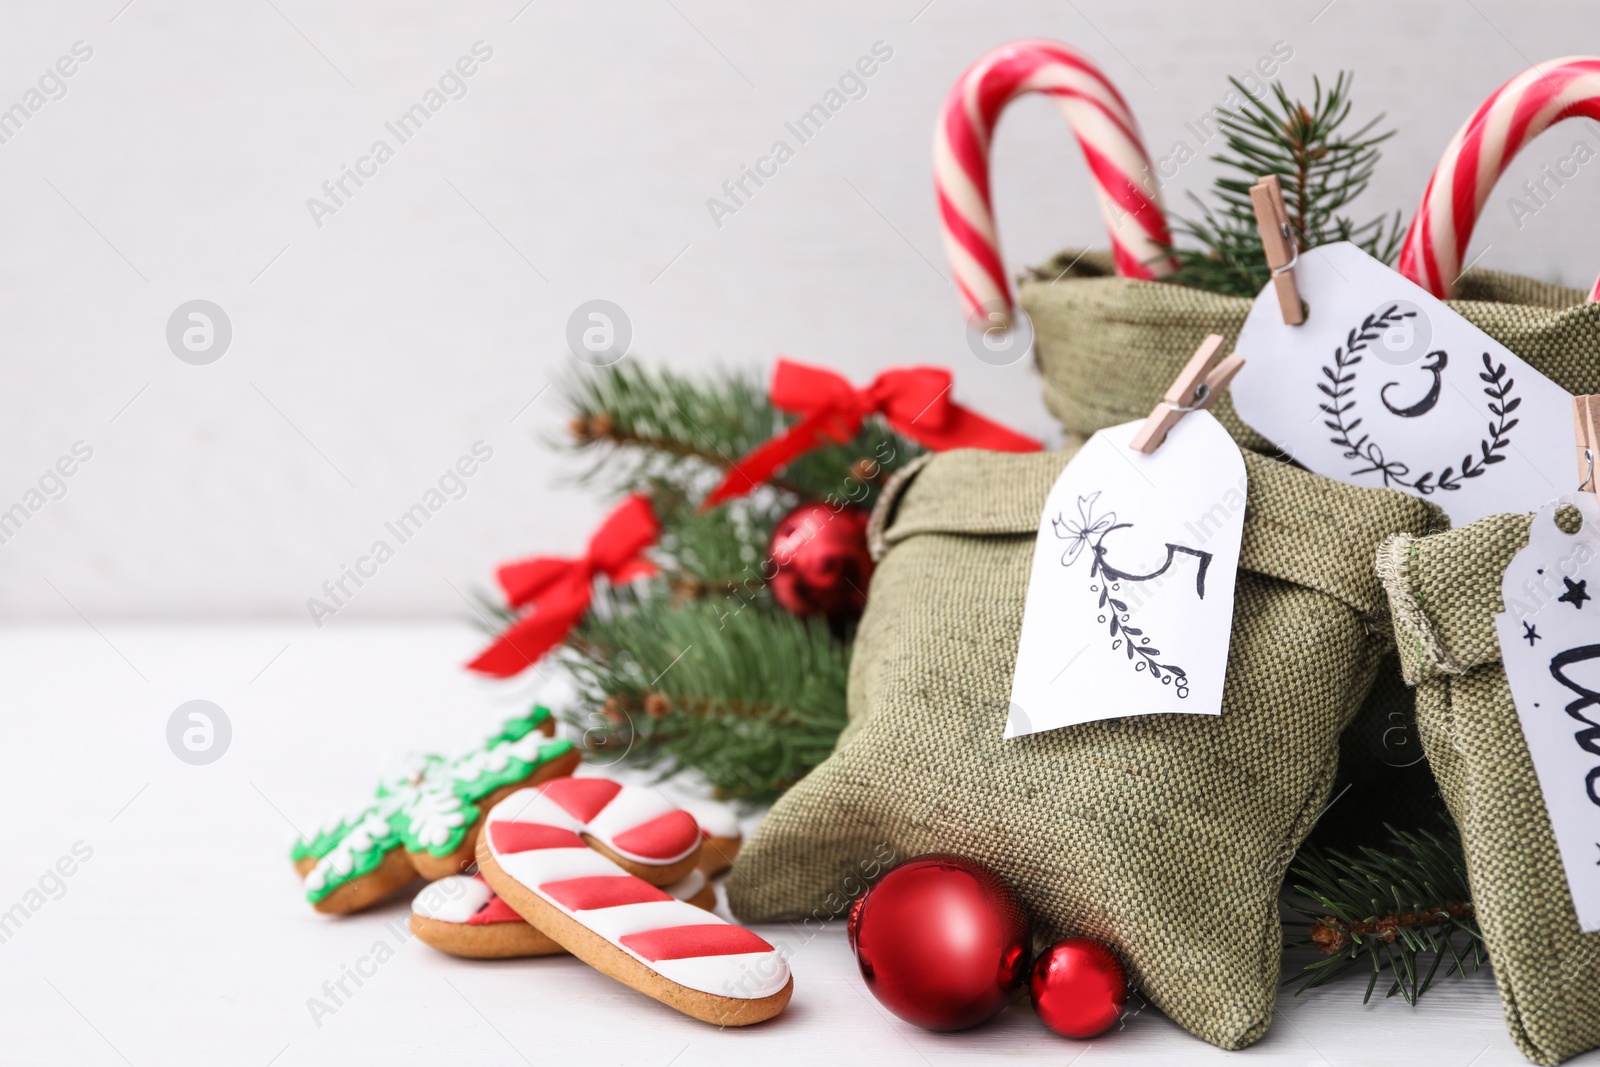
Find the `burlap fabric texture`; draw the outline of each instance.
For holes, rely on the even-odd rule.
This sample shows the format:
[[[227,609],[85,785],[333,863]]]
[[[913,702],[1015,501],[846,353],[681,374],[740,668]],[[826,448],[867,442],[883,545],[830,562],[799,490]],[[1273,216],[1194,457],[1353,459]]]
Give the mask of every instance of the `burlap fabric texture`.
[[[1028,907],[1040,945],[1072,933],[1096,937],[1113,946],[1148,999],[1195,1035],[1224,1048],[1241,1048],[1261,1037],[1271,1020],[1282,945],[1276,898],[1288,863],[1329,796],[1340,733],[1362,702],[1386,648],[1384,596],[1371,564],[1379,543],[1395,532],[1423,533],[1440,519],[1433,506],[1393,491],[1354,489],[1248,452],[1245,526],[1222,716],[1158,715],[1093,722],[1006,741],[1002,737],[1036,532],[1048,492],[1070,456],[1062,452],[1012,456],[960,450],[920,461],[885,489],[870,532],[881,555],[853,653],[849,685],[850,724],[833,755],[783,797],[748,842],[727,885],[732,911],[746,921],[831,918],[844,911],[868,867],[933,851],[951,851],[988,864],[1017,888]]]
[[[1494,615],[1503,610],[1500,579],[1513,556],[1528,543],[1530,515],[1496,515],[1460,529],[1425,537],[1398,536],[1381,547],[1378,564],[1393,610],[1395,634],[1406,679],[1417,687],[1417,710],[1424,750],[1462,836],[1475,912],[1486,943],[1510,1033],[1522,1052],[1536,1063],[1553,1064],[1600,1045],[1600,934],[1581,933],[1540,788],[1501,660]]]
[[[1020,284],[1019,300],[1035,326],[1035,357],[1045,384],[1046,405],[1069,431],[1084,435],[1147,415],[1208,333],[1219,333],[1233,346],[1252,301],[1167,283],[1134,280],[1115,276],[1107,253],[1065,253]],[[1451,308],[1566,389],[1576,394],[1600,392],[1600,304],[1585,304],[1585,292],[1506,273],[1474,269],[1462,276]],[[1243,448],[1271,453],[1273,445],[1241,422],[1226,394],[1211,409]]]
[[[1046,405],[1072,434],[1084,435],[1147,415],[1207,333],[1221,333],[1231,347],[1252,303],[1248,298],[1222,295],[1172,284],[1116,277],[1109,253],[1068,251],[1029,273],[1019,286],[1019,301],[1034,323],[1036,360],[1044,382]],[[1316,827],[1315,842],[1349,849],[1385,843],[1385,824],[1406,828],[1428,826],[1442,816],[1443,803],[1419,756],[1412,693],[1390,663],[1380,668],[1371,694],[1343,742],[1337,800]],[[1600,393],[1600,304],[1585,304],[1583,291],[1489,270],[1469,270],[1460,280],[1450,307],[1572,393]],[[1239,420],[1229,396],[1222,396],[1211,409],[1243,448],[1274,453],[1273,445]]]

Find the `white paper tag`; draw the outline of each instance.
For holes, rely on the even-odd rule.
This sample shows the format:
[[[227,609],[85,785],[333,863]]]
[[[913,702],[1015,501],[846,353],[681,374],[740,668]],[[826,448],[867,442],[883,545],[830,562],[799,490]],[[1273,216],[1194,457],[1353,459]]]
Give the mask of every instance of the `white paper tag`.
[[[1530,512],[1572,486],[1573,425],[1571,395],[1428,293],[1347,241],[1302,251],[1294,268],[1296,284],[1310,312],[1301,326],[1285,325],[1271,284],[1256,298],[1235,346],[1247,362],[1230,389],[1239,417],[1313,472],[1355,485],[1396,488],[1438,503],[1457,526],[1496,512]]]
[[[1247,489],[1245,466],[1237,446],[1213,416],[1202,410],[1185,416],[1152,455],[1134,452],[1129,445],[1143,420],[1098,431],[1069,463],[1050,492],[1040,522],[1027,593],[1005,737],[1017,737],[1094,720],[1161,713],[1220,715]]]
[[[1501,585],[1506,610],[1495,617],[1504,666],[1564,866],[1580,926],[1584,932],[1600,932],[1600,600],[1600,504],[1593,493],[1572,493],[1544,506],[1533,519],[1529,544],[1509,563]],[[1584,522],[1577,534],[1565,534],[1555,523],[1555,513],[1564,504],[1578,507]]]

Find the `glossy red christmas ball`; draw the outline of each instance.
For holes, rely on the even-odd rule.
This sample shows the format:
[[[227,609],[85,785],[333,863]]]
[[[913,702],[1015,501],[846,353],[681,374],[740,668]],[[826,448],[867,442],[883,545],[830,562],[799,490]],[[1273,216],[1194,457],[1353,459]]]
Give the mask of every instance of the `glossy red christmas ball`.
[[[769,557],[776,572],[769,582],[775,598],[785,609],[798,616],[822,615],[837,623],[852,619],[861,613],[873,566],[866,539],[867,513],[851,506],[838,509],[823,503],[810,503],[797,507],[777,523],[769,547]]]
[[[1115,954],[1103,943],[1087,937],[1074,937],[1059,941],[1040,954],[1033,964],[1029,983],[1030,999],[1039,1018],[1052,1030],[1067,1037],[1085,1039],[1104,1032],[1117,1022],[1126,1006],[1127,984],[1124,969]]]
[[[914,859],[886,874],[854,908],[849,927],[860,970],[869,990],[889,1010],[906,1021],[931,1030],[961,1030],[984,1022],[1002,1009],[1024,980],[1031,943],[1028,918],[1021,902],[1009,885],[986,867],[958,856],[938,854]]]

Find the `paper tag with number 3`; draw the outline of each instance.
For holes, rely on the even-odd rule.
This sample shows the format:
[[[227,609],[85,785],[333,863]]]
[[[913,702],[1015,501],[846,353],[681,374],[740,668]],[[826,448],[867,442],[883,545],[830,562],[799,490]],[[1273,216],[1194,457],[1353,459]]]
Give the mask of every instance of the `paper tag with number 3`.
[[[1458,526],[1496,512],[1531,512],[1572,486],[1573,425],[1571,395],[1433,296],[1346,241],[1302,251],[1294,266],[1295,282],[1310,312],[1302,325],[1285,325],[1273,286],[1257,296],[1235,348],[1247,361],[1230,390],[1239,417],[1313,472],[1351,484],[1398,489],[1436,502]]]

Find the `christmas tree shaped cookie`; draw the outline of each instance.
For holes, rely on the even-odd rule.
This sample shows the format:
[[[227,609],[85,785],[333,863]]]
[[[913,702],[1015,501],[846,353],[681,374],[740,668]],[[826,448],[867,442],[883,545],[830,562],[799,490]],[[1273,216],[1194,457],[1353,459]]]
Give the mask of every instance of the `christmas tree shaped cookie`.
[[[481,815],[514,790],[571,774],[581,757],[570,741],[552,738],[554,723],[548,708],[536,707],[529,714],[508,720],[501,730],[474,749],[450,760],[431,755],[412,758],[382,775],[374,800],[356,810],[330,819],[294,845],[290,858],[303,877],[308,901],[320,912],[343,915],[369,906],[420,877],[436,879],[460,873],[472,863]]]

